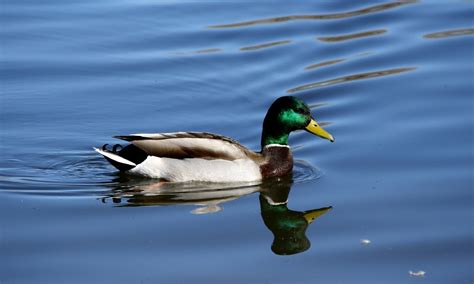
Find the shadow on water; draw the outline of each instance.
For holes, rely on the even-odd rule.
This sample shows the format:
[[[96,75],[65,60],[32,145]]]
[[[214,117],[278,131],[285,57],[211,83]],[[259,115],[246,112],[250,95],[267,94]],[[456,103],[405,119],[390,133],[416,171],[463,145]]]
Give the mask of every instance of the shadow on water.
[[[154,181],[148,179],[138,180],[125,175],[120,175],[117,180],[119,185],[110,191],[111,192],[100,200],[104,203],[113,202],[118,207],[153,206],[182,205],[195,205],[200,207],[190,211],[194,214],[201,214],[214,213],[222,210],[221,204],[250,194],[258,192],[261,216],[266,227],[273,233],[274,237],[271,248],[274,253],[280,255],[291,255],[303,252],[310,248],[310,241],[306,235],[306,230],[313,221],[330,210],[332,206],[302,211],[295,211],[288,208],[289,195],[293,181],[291,176],[267,181],[259,185],[243,184],[224,184],[194,183],[190,184],[182,183],[173,183]]]

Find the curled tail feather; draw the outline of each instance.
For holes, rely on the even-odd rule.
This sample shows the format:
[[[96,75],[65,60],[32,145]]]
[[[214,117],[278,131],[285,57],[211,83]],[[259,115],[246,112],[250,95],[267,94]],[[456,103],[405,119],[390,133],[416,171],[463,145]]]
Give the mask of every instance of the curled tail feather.
[[[96,152],[97,152],[104,156],[113,166],[122,171],[130,170],[131,169],[136,166],[136,164],[120,156],[117,151],[117,145],[121,147],[123,146],[118,145],[118,144],[113,147],[111,151],[107,149],[108,144],[106,144],[101,148],[103,149],[93,148]]]
[[[132,144],[123,147],[119,143],[111,147],[107,147],[110,145],[104,144],[101,149],[95,148],[93,149],[102,155],[115,167],[121,171],[127,171],[133,168],[147,159],[148,155],[147,153]]]

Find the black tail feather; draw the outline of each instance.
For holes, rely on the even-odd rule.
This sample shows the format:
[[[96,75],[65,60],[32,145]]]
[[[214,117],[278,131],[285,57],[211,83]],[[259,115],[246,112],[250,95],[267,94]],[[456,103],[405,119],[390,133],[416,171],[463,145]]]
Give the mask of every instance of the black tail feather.
[[[115,154],[119,154],[120,152],[123,148],[123,146],[119,144],[116,144],[112,146],[112,149],[108,149],[109,144],[105,144],[100,148],[104,151],[110,152]],[[118,152],[117,149],[119,148],[120,148]]]
[[[105,144],[102,146],[102,150],[108,152],[118,155],[121,157],[138,165],[144,161],[148,156],[145,152],[132,144],[130,144],[124,147],[122,145],[118,144],[113,145],[112,148],[108,148],[109,144]],[[121,171],[126,171],[131,169],[135,166],[120,163],[114,160],[104,156],[114,167]]]

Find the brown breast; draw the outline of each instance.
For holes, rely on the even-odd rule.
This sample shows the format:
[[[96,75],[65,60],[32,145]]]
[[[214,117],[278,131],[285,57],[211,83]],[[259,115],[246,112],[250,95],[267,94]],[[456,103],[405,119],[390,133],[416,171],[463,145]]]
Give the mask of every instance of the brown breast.
[[[263,149],[262,154],[264,158],[260,165],[260,170],[263,178],[277,177],[284,176],[292,172],[293,166],[293,160],[292,153],[290,148],[286,146],[268,146]]]

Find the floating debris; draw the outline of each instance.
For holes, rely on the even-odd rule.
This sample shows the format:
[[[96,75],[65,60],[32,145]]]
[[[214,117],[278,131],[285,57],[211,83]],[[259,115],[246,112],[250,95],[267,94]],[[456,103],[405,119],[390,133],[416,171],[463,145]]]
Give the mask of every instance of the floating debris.
[[[426,273],[425,271],[419,270],[421,271],[414,272],[410,270],[409,273],[410,276],[415,277],[424,277]]]
[[[368,245],[372,242],[370,240],[366,239],[362,239],[361,238],[360,243],[364,245]]]

